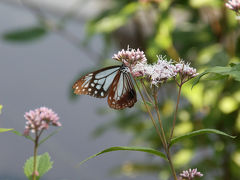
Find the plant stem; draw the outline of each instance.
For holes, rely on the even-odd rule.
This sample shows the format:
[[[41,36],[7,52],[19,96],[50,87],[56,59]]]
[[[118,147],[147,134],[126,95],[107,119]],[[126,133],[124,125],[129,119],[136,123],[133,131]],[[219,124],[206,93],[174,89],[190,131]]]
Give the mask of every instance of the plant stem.
[[[162,134],[164,142],[164,146],[167,147],[167,143],[164,130],[160,116],[159,107],[158,109],[157,94],[156,87],[154,87],[154,95],[155,109],[157,113],[158,120]]]
[[[176,173],[171,159],[170,151],[170,147],[168,147],[166,139],[162,125],[160,117],[160,115],[157,104],[157,97],[158,96],[154,96],[155,102],[155,106],[158,116],[158,117],[162,132],[162,136],[157,126],[155,121],[149,108],[141,91],[137,83],[135,78],[133,78],[137,87],[138,90],[140,94],[146,108],[151,119],[158,134],[163,145],[165,152],[166,152],[169,164],[174,177],[174,180],[178,180],[177,179]],[[156,92],[154,93],[157,95]]]
[[[177,180],[177,176],[175,170],[171,159],[170,148],[167,143],[167,142],[164,130],[160,116],[159,107],[158,109],[157,94],[156,87],[154,87],[154,97],[155,105],[155,109],[157,113],[158,119],[160,126],[163,138],[165,152],[166,152],[170,167],[174,177],[174,180]]]
[[[142,85],[143,89],[146,94],[149,101],[153,104],[153,101],[148,92],[144,83],[142,79],[140,81]]]
[[[37,164],[37,157],[38,143],[39,137],[36,131],[36,135],[34,143],[34,153],[33,168],[33,180],[36,180]]]
[[[142,99],[147,110],[151,120],[152,120],[152,122],[156,130],[158,135],[159,135],[160,138],[162,143],[163,143],[163,139],[159,130],[153,117],[151,111],[148,106],[142,93],[137,83],[135,78],[133,78],[139,92]]]
[[[180,97],[182,85],[182,82],[179,86],[179,89],[178,94],[176,107],[174,115],[173,124],[170,136],[169,141],[170,142],[168,143],[169,145],[173,136],[174,129],[175,127],[177,114],[179,102],[180,101]]]

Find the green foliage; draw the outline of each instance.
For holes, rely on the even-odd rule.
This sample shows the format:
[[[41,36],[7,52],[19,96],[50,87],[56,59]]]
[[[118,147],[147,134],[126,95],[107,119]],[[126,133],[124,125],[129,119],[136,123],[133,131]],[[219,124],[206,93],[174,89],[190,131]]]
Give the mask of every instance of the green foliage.
[[[34,142],[34,139],[30,136],[26,136],[22,133],[18,131],[14,130],[11,132],[19,136],[22,136]]]
[[[1,128],[0,129],[0,133],[5,132],[12,131],[14,129]],[[1,115],[1,111],[3,106],[1,104],[0,106],[0,113]]]
[[[207,69],[207,70],[200,74],[196,77],[194,83],[193,81],[193,86],[195,86],[203,76],[207,74],[212,73],[219,75],[219,79],[222,79],[222,76],[230,76],[237,81],[240,81],[240,65],[239,63],[237,64],[231,64],[231,67],[222,67],[218,66]],[[210,80],[212,80],[212,77],[210,77]],[[207,77],[206,79],[208,79]]]
[[[217,180],[224,179],[238,179],[240,175],[235,169],[239,169],[240,165],[233,154],[240,151],[240,143],[237,141],[230,141],[226,138],[227,134],[222,134],[223,131],[234,136],[240,136],[240,102],[239,65],[240,59],[238,58],[240,46],[238,35],[238,21],[236,21],[234,13],[224,7],[224,2],[219,0],[207,0],[173,1],[162,1],[158,3],[150,2],[143,4],[135,1],[136,6],[145,8],[138,8],[131,15],[126,16],[118,12],[129,6],[133,2],[125,0],[120,3],[115,3],[121,1],[112,1],[117,5],[111,7],[89,22],[89,24],[94,23],[94,27],[87,29],[87,34],[104,33],[104,38],[112,39],[116,41],[117,50],[124,48],[129,44],[131,48],[139,48],[147,53],[147,60],[152,63],[156,60],[156,54],[162,54],[175,59],[182,58],[191,63],[192,66],[197,68],[197,72],[203,72],[190,83],[184,85],[176,127],[181,130],[187,129],[188,130],[172,141],[172,144],[184,139],[181,144],[183,149],[187,148],[188,159],[188,167],[197,165],[191,159],[195,152],[200,152],[204,148],[211,148],[216,156],[209,160],[204,155],[198,165],[198,169],[207,169],[209,173],[213,173],[219,169],[223,174],[213,178]],[[158,149],[162,147],[150,120],[146,118],[146,112],[141,102],[135,105],[135,111],[116,113],[116,117],[111,122],[104,124],[97,128],[98,136],[112,128],[116,128],[127,133],[131,132],[132,136],[131,143],[135,145],[143,144]],[[163,84],[160,89],[160,109],[165,132],[169,132],[171,128],[176,94],[175,87],[171,84]],[[120,21],[112,22],[112,29],[107,26],[98,31],[96,24],[102,24],[102,20],[106,18],[110,21],[114,21],[114,17],[118,17]],[[198,136],[197,142],[192,138],[185,138],[206,133],[216,133],[224,136]],[[129,33],[129,22],[133,22],[130,29],[132,33]],[[173,146],[174,152],[178,151],[178,146]],[[185,164],[179,164],[179,168],[185,168]],[[110,46],[109,41],[106,41],[106,47]],[[190,132],[194,129],[202,129],[199,131]],[[154,107],[148,102],[149,108]],[[229,151],[228,147],[235,147]],[[185,155],[179,151],[181,157]],[[190,89],[193,83],[195,88]],[[121,22],[117,26],[115,22]],[[117,33],[121,30],[121,36]],[[159,170],[161,174],[165,170]],[[121,27],[127,27],[125,30]]]
[[[41,155],[37,156],[37,171],[39,174],[39,176],[37,176],[37,180],[50,170],[52,167],[53,162],[50,159],[50,157],[48,153],[47,152]],[[26,176],[29,180],[32,180],[33,168],[33,157],[30,157],[25,163],[24,168],[24,172]]]
[[[4,34],[3,35],[3,39],[10,42],[27,42],[31,41],[36,40],[42,37],[47,33],[46,29],[40,26],[33,26],[35,27],[30,27],[22,29],[19,29],[8,32]]]
[[[93,158],[102,154],[114,151],[137,151],[144,152],[158,156],[166,160],[167,160],[166,156],[161,152],[157,150],[151,148],[141,147],[136,147],[120,146],[116,146],[118,147],[114,147],[108,148],[100,152],[93,155],[82,161],[81,161],[79,165],[80,165]]]
[[[0,133],[10,131],[14,130],[12,129],[0,128]]]
[[[97,33],[109,33],[114,31],[124,25],[128,21],[129,17],[135,13],[138,8],[138,3],[134,2],[128,4],[122,8],[121,8],[115,11],[118,11],[113,13],[111,11],[107,13],[102,14],[98,17],[95,19],[94,19],[88,23],[87,28],[88,35],[90,36]]]
[[[236,138],[236,136],[232,136],[225,133],[221,131],[214,129],[200,129],[202,130],[197,130],[183,135],[181,136],[176,137],[171,140],[170,145],[171,146],[179,141],[181,141],[181,140],[195,136],[201,135],[207,133],[212,133],[225,136],[232,138]]]

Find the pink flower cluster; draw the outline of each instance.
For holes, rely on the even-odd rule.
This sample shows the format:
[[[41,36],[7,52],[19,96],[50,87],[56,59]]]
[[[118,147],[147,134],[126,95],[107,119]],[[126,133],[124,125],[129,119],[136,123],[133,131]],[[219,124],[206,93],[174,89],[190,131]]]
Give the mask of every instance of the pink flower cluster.
[[[240,7],[240,0],[229,0],[226,4],[225,2],[225,6],[231,10],[235,11],[235,12],[239,13]]]
[[[194,178],[201,177],[204,175],[202,173],[197,171],[197,167],[196,169],[191,169],[184,171],[180,174],[180,180],[194,180]]]
[[[133,49],[129,50],[123,50],[118,52],[118,54],[114,54],[113,59],[118,60],[122,62],[129,68],[129,72],[135,77],[145,77],[151,80],[151,84],[156,86],[161,83],[165,82],[169,79],[173,78],[174,79],[178,74],[184,82],[198,75],[196,71],[196,69],[192,68],[189,64],[184,62],[185,61],[181,61],[178,63],[174,63],[172,60],[168,61],[165,57],[161,56],[158,56],[158,61],[154,64],[147,64],[147,60],[143,51]]]
[[[175,64],[175,72],[181,74],[181,75],[187,77],[185,76],[192,78],[198,75],[198,73],[197,73],[195,68],[190,67],[190,64],[188,63],[183,62],[185,61],[180,61],[179,63]]]
[[[25,130],[24,131],[24,135],[29,135],[30,132],[34,133],[45,129],[48,129],[49,125],[56,126],[61,126],[61,123],[58,121],[59,119],[58,115],[51,109],[50,109],[46,107],[41,107],[34,110],[30,110],[29,112],[26,112],[24,116],[27,121],[26,122]]]
[[[114,54],[114,56],[112,58],[119,61],[123,62],[127,67],[131,67],[133,65],[137,65],[135,64],[139,62],[143,63],[147,63],[147,60],[143,51],[140,51],[138,48],[137,50],[128,48],[126,51],[123,49],[116,54]]]

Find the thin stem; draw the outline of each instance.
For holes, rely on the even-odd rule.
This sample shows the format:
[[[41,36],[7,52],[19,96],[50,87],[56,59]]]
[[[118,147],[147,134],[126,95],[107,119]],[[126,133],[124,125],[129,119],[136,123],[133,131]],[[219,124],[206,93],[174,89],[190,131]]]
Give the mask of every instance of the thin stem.
[[[135,78],[133,78],[139,92],[142,99],[147,110],[151,120],[152,120],[152,122],[156,130],[158,135],[159,135],[160,138],[162,143],[164,144],[164,142],[160,132],[155,121],[149,108],[141,91],[137,83]]]
[[[181,91],[182,86],[182,82],[179,86],[179,89],[178,94],[176,107],[174,115],[173,124],[170,136],[169,141],[169,145],[173,136],[175,126],[176,122],[177,113],[179,104]]]
[[[155,105],[155,109],[157,113],[158,119],[160,126],[163,138],[165,152],[166,152],[170,167],[174,177],[174,180],[177,180],[177,176],[175,170],[171,159],[170,148],[167,144],[167,142],[164,130],[160,116],[159,107],[158,109],[157,94],[156,87],[154,87],[154,97]]]
[[[33,168],[33,180],[36,180],[36,177],[37,173],[36,175],[37,169],[37,155],[38,143],[39,137],[36,131],[36,134],[34,144],[34,153]]]
[[[162,134],[164,142],[164,146],[167,147],[167,143],[164,130],[160,116],[159,107],[158,109],[157,94],[156,87],[154,87],[154,97],[155,105],[155,109],[157,113],[158,120]]]
[[[143,89],[146,94],[149,101],[153,104],[153,101],[148,92],[144,83],[142,79],[140,81],[142,85]]]

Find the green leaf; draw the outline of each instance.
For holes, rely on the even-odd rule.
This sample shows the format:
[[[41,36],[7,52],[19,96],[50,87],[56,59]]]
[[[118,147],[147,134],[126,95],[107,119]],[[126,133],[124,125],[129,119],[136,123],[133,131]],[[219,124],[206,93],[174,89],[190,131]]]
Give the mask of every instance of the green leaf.
[[[12,129],[0,128],[0,133],[10,131],[14,130]]]
[[[34,27],[30,27],[22,29],[14,30],[10,32],[3,34],[3,39],[7,41],[16,42],[26,42],[30,41],[35,40],[43,36],[47,33],[46,29],[40,26],[36,26]]]
[[[237,81],[240,81],[240,63],[238,64],[231,64],[230,67],[226,67],[218,66],[210,68],[205,71],[197,76],[194,80],[192,87],[193,87],[199,82],[201,78],[207,74],[212,73],[218,74],[219,75],[223,77],[226,76],[230,76]]]
[[[138,7],[138,3],[136,2],[131,2],[133,3],[129,3],[126,5],[121,9],[116,12],[112,13],[105,14],[105,15],[99,18],[97,18],[89,22],[87,26],[87,31],[89,36],[91,36],[96,33],[108,33],[112,32],[125,24],[127,24],[126,23],[131,15],[132,15],[137,11]]]
[[[0,106],[0,113],[1,115],[1,111],[3,106],[1,104]]]
[[[57,130],[53,132],[45,138],[40,141],[39,144],[40,145],[50,138],[51,137],[56,134],[62,129],[60,128],[58,129]]]
[[[21,132],[14,130],[12,132],[17,135],[20,136],[22,136],[26,138],[32,140],[30,141],[34,141],[32,137],[30,136],[26,136],[21,133]]]
[[[232,138],[236,138],[236,136],[232,136],[225,133],[221,131],[214,129],[200,129],[202,130],[197,130],[186,134],[172,139],[170,143],[170,146],[183,139],[199,135],[206,133],[212,133],[221,135],[226,136]]]
[[[50,159],[50,157],[48,153],[47,152],[41,155],[37,156],[37,162],[36,166],[37,168],[37,172],[39,173],[39,177],[38,175],[37,180],[52,168],[52,166],[53,162]],[[33,157],[30,157],[26,162],[24,166],[24,172],[26,176],[29,180],[32,180],[33,168]]]
[[[100,155],[108,152],[117,151],[136,151],[145,152],[151,154],[156,155],[163,158],[163,159],[167,160],[166,156],[161,152],[157,150],[150,148],[143,147],[139,147],[133,146],[134,147],[122,146],[119,146],[115,147],[111,147],[104,150],[96,154],[95,154],[80,162],[79,165],[80,165],[93,158]]]

